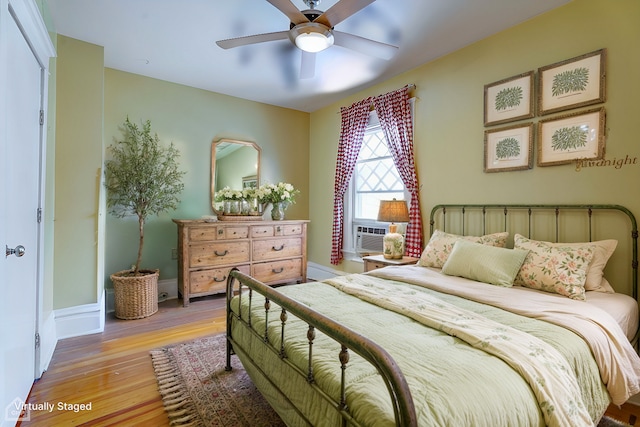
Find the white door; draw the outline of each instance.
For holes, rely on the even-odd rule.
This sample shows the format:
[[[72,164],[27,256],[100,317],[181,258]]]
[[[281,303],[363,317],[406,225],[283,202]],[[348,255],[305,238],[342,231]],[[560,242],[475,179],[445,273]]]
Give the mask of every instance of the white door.
[[[0,257],[0,322],[2,334],[0,338],[0,377],[2,381],[2,400],[0,404],[2,425],[14,425],[17,418],[18,405],[26,399],[36,376],[37,349],[35,345],[37,328],[39,245],[40,226],[38,220],[41,196],[40,191],[41,152],[42,128],[40,124],[44,72],[22,31],[16,12],[3,1],[2,20],[2,43],[3,75],[0,79],[0,91],[4,105],[0,111],[4,116],[0,123],[3,127],[0,154],[0,244],[5,251]]]

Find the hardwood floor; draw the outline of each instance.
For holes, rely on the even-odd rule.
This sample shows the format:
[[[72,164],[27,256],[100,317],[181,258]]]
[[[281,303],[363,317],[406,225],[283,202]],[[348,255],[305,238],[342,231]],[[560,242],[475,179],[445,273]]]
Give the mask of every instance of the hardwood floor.
[[[104,333],[59,340],[48,370],[34,385],[27,402],[33,409],[29,411],[29,421],[25,420],[18,424],[22,426],[52,426],[73,425],[114,426],[133,425],[168,426],[169,422],[158,391],[149,353],[153,349],[225,331],[225,296],[215,296],[191,300],[189,307],[183,308],[181,300],[170,300],[159,304],[159,312],[147,318],[135,320],[118,320],[111,314],[106,318]]]
[[[51,426],[74,425],[99,426],[169,426],[169,422],[162,404],[151,362],[149,350],[225,331],[225,299],[223,295],[192,300],[188,308],[184,308],[180,300],[171,300],[159,304],[159,312],[147,318],[136,320],[118,320],[111,314],[106,318],[104,333],[60,340],[57,346],[48,370],[39,381],[34,384],[27,403],[33,407],[28,413],[30,420],[23,420],[18,426]],[[610,405],[607,414],[618,420],[634,425],[640,416],[640,407],[626,403],[621,409]]]

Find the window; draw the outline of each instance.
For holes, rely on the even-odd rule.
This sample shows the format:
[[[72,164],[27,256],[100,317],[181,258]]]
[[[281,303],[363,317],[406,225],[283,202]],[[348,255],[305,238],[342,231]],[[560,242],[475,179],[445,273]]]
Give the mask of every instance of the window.
[[[394,164],[391,153],[388,148],[385,136],[379,124],[375,110],[370,114],[369,121],[351,182],[346,203],[344,251],[346,256],[353,254],[352,257],[357,257],[356,242],[356,232],[359,226],[387,228],[388,224],[384,223],[377,223],[377,218],[380,200],[389,200],[394,198],[398,200],[407,200],[409,196]]]

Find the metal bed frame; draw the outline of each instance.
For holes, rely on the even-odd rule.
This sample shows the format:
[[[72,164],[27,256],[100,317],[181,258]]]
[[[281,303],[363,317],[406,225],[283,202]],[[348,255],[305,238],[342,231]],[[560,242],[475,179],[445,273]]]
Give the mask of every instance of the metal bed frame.
[[[414,405],[407,382],[393,358],[379,345],[333,320],[286,296],[234,268],[227,281],[227,370],[231,370],[231,355],[235,353],[244,356],[244,360],[252,364],[253,368],[279,392],[281,397],[294,409],[300,418],[312,425],[299,408],[270,380],[268,375],[259,364],[253,361],[233,337],[232,322],[239,322],[258,340],[264,343],[265,350],[275,353],[282,362],[290,366],[334,408],[342,419],[342,425],[360,425],[352,416],[346,401],[346,386],[345,371],[349,361],[350,351],[359,354],[378,371],[387,387],[397,426],[410,427],[417,426],[417,419]],[[504,216],[504,231],[509,231],[510,217],[514,212],[523,212],[528,218],[528,236],[532,234],[532,215],[539,211],[551,212],[555,217],[555,233],[557,242],[560,234],[560,215],[567,211],[584,211],[588,216],[588,229],[589,241],[592,236],[592,216],[594,212],[603,210],[623,212],[630,221],[632,248],[631,260],[633,297],[637,300],[637,275],[638,263],[637,244],[638,232],[635,217],[628,209],[619,205],[543,205],[452,204],[434,206],[430,216],[430,232],[434,231],[436,219],[440,220],[442,231],[447,231],[447,220],[451,224],[458,215],[463,235],[468,231],[469,215],[480,213],[482,233],[486,234],[487,224],[495,219],[495,211]],[[313,348],[316,331],[320,331],[337,342],[340,349],[336,354],[336,365],[341,371],[340,396],[337,400],[318,387],[314,380],[313,363]],[[289,316],[294,316],[308,324],[307,338],[308,344],[308,367],[302,370],[288,360],[284,346],[284,338]],[[236,313],[232,310],[231,301],[234,296],[249,298],[249,307],[263,307],[266,318],[279,315],[281,347],[275,347],[266,328],[259,330],[252,323],[251,310]],[[271,309],[272,301],[281,308],[276,312]]]

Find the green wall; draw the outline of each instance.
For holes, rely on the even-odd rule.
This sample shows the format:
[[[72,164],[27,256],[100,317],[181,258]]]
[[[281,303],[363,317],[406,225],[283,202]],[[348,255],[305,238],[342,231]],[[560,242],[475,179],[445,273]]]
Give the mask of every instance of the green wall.
[[[143,265],[161,269],[161,280],[177,277],[176,261],[170,258],[177,237],[171,218],[195,218],[210,214],[210,143],[221,138],[255,141],[262,149],[262,182],[289,181],[302,191],[287,213],[291,218],[312,220],[309,227],[309,260],[328,267],[357,272],[362,270],[362,263],[346,262],[336,267],[330,265],[334,175],[340,120],[339,109],[365,97],[385,93],[410,83],[416,84],[415,151],[419,179],[422,185],[421,200],[426,235],[429,211],[435,204],[464,202],[605,203],[624,204],[640,217],[640,199],[634,186],[640,179],[640,165],[589,167],[577,172],[574,165],[536,167],[530,170],[487,174],[483,172],[483,85],[602,48],[607,48],[607,116],[606,159],[640,158],[635,126],[640,110],[638,99],[640,62],[636,44],[640,37],[640,3],[636,0],[575,0],[569,4],[410,71],[310,114],[266,105],[102,67],[102,47],[69,40],[59,36],[57,68],[57,118],[55,176],[55,309],[95,302],[98,251],[95,247],[100,188],[97,182],[101,163],[95,156],[120,135],[119,126],[127,116],[135,122],[151,119],[153,129],[164,143],[173,142],[182,152],[180,163],[187,172],[179,210],[148,221]],[[108,274],[127,268],[134,262],[137,240],[136,221],[106,217],[104,285],[109,286]]]
[[[428,237],[428,215],[435,204],[446,203],[615,203],[625,205],[640,217],[640,196],[635,188],[640,179],[640,160],[617,169],[612,166],[583,168],[579,173],[573,164],[548,167],[538,167],[525,171],[483,173],[484,139],[483,110],[484,85],[528,71],[603,48],[608,48],[606,72],[607,100],[605,104],[607,114],[606,159],[640,158],[640,148],[636,128],[640,111],[640,103],[637,97],[640,93],[640,57],[637,53],[637,43],[640,38],[640,3],[636,0],[575,0],[567,5],[547,13],[361,92],[311,114],[310,155],[314,160],[310,165],[310,213],[309,260],[330,267],[333,175],[325,172],[334,169],[340,123],[339,109],[365,97],[384,93],[411,83],[416,84],[415,131],[415,153],[418,176],[421,184],[421,205],[424,222],[425,242]],[[362,271],[362,263],[346,261],[336,268],[352,272]]]
[[[171,248],[176,248],[177,229],[171,218],[190,219],[212,214],[210,191],[211,143],[222,138],[256,142],[261,147],[261,182],[288,181],[301,190],[298,202],[287,211],[288,218],[297,219],[308,218],[308,157],[309,114],[301,112],[249,101],[110,69],[105,69],[105,139],[107,146],[122,135],[118,128],[127,116],[136,123],[149,119],[155,132],[163,143],[173,142],[181,152],[180,168],[187,172],[184,179],[185,187],[178,210],[149,220],[145,228],[145,246],[142,264],[147,268],[160,268],[160,279],[177,278],[177,261],[171,259]],[[137,249],[137,219],[124,220],[108,215],[106,227],[106,274],[129,268],[134,261]]]
[[[100,179],[103,158],[102,151],[103,86],[103,47],[60,36],[57,41],[58,54],[55,85],[56,110],[55,115],[55,153],[49,152],[48,158],[55,156],[54,259],[53,271],[54,283],[54,305],[55,309],[97,302],[102,287],[98,281],[98,273],[102,260],[98,259],[98,235]]]

